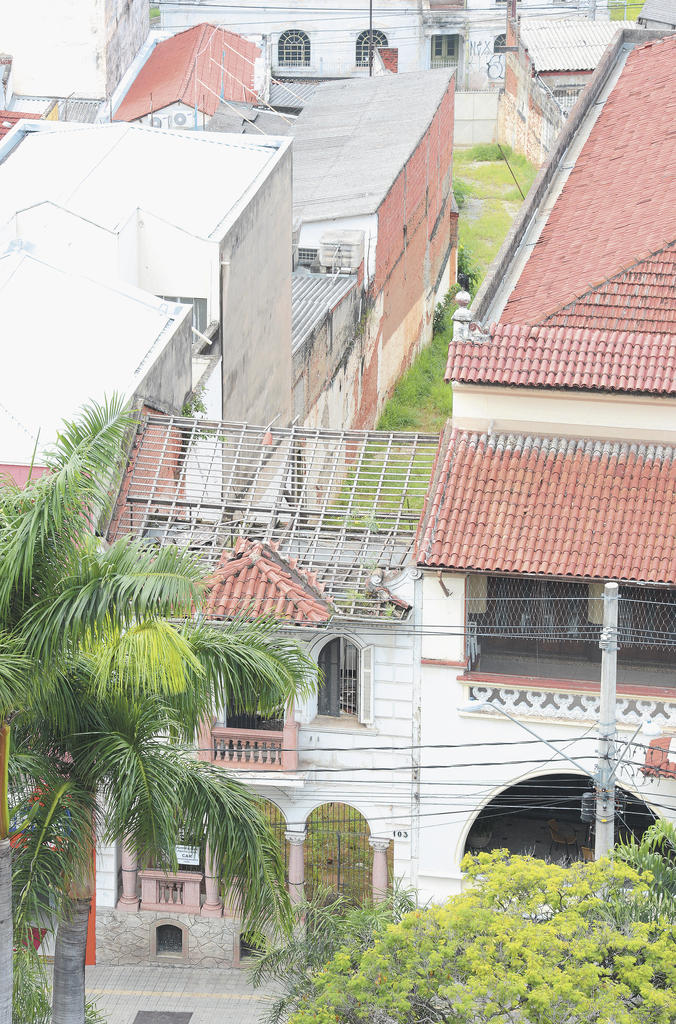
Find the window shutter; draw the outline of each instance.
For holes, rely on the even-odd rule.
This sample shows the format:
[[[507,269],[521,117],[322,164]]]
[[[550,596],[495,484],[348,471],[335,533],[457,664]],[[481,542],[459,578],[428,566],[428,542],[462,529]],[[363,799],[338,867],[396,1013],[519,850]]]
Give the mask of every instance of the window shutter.
[[[369,646],[362,649],[360,656],[360,682],[359,705],[359,721],[365,725],[373,725],[374,719],[374,646]]]

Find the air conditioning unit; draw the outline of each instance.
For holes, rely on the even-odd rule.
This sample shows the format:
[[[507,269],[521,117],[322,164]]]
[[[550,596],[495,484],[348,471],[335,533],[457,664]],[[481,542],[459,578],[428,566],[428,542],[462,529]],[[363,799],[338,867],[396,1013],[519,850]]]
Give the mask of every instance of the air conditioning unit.
[[[187,120],[187,115],[182,112],[176,112],[173,117],[173,123],[175,127],[185,127]]]
[[[328,231],[321,237],[319,247],[319,264],[326,272],[335,273],[342,271],[349,272],[356,272],[364,258],[364,232],[358,230]]]

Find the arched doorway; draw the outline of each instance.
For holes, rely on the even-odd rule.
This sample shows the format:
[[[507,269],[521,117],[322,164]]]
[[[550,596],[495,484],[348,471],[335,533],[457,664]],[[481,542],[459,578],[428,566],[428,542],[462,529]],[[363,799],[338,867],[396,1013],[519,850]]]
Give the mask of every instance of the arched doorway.
[[[594,845],[593,824],[582,821],[581,812],[583,795],[592,792],[590,779],[570,772],[540,776],[521,781],[499,793],[480,812],[472,824],[465,843],[464,854],[504,848],[515,854],[529,855],[559,863],[570,863],[574,860],[591,859]],[[639,838],[654,819],[654,815],[643,801],[624,790],[617,788],[616,840],[633,835]]]
[[[311,898],[323,890],[338,893],[354,903],[361,903],[371,898],[373,852],[369,844],[370,829],[363,815],[353,807],[340,803],[327,803],[316,808],[307,818],[307,837],[305,843],[305,889],[307,898]]]

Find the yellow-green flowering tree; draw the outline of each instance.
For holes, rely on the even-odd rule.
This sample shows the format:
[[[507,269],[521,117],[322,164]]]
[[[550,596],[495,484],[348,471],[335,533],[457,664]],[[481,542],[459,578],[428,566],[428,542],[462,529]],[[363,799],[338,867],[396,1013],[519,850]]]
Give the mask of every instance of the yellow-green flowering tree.
[[[604,861],[564,868],[527,857],[513,857],[503,850],[466,859],[464,865],[471,887],[466,894],[451,899],[443,906],[414,911],[376,937],[373,947],[357,952],[345,945],[315,978],[312,992],[291,1019],[293,1024],[395,1024],[431,1024],[438,1021],[459,1024],[672,1024],[676,1021],[676,928],[665,921],[619,923],[612,910],[630,893],[632,898],[650,889],[650,875],[641,875],[627,864]]]

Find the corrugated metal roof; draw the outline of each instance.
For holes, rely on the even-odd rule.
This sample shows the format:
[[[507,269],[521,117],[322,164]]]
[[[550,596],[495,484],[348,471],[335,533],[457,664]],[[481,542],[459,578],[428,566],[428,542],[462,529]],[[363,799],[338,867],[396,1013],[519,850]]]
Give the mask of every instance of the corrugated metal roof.
[[[84,123],[94,123],[102,103],[97,99],[82,99],[67,98],[59,100],[59,119],[65,121]]]
[[[269,102],[272,107],[280,107],[291,110],[301,110],[313,95],[318,87],[319,83],[289,82],[275,81],[270,84]]]
[[[608,45],[619,31],[625,28],[637,29],[636,21],[601,21],[580,17],[559,19],[549,18],[532,18],[525,16],[520,20],[519,33],[537,72],[556,71],[582,71],[595,69]]]
[[[329,275],[298,272],[292,273],[292,341],[294,349],[301,344],[312,331],[324,318],[358,283],[354,275]]]
[[[676,0],[646,0],[638,17],[639,23],[646,21],[657,22],[672,28],[676,28]]]
[[[249,104],[233,102],[221,103],[218,109],[208,122],[206,130],[224,133],[239,133],[257,135],[264,134],[281,136],[291,134],[290,116],[276,113],[267,109],[262,109]]]
[[[325,83],[317,91],[299,116],[293,131],[294,183],[294,215],[305,221],[313,221],[372,214],[378,210],[404,165],[416,148],[438,109],[453,77],[452,68],[414,73],[382,76]]]

